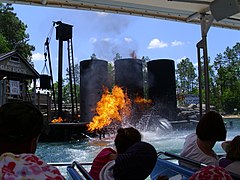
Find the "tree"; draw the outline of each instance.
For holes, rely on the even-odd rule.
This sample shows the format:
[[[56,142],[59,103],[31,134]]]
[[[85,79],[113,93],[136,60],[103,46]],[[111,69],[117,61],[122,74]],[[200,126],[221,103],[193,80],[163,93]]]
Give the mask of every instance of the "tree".
[[[183,93],[187,94],[188,93],[193,93],[196,89],[197,88],[196,85],[197,82],[196,81],[197,79],[196,78],[197,76],[195,70],[197,69],[193,66],[192,62],[190,62],[189,58],[185,58],[187,59],[182,59],[180,63],[177,64],[176,77],[177,75],[177,86],[181,89]]]
[[[17,14],[12,11],[14,10],[11,4],[6,4],[0,3],[0,49],[0,53],[5,53],[13,50],[17,50],[19,54],[20,54],[25,58],[31,61],[32,51],[34,51],[35,47],[31,45],[28,44],[29,38],[29,34],[26,33],[27,25],[26,25],[15,15]]]
[[[80,98],[80,66],[77,64],[75,64],[74,66],[74,78],[73,76],[73,69],[71,69],[72,73],[72,83],[73,93],[75,93],[74,81],[73,77],[74,79],[75,77],[76,89],[76,98],[75,96],[73,97],[78,99],[79,96]],[[66,72],[67,72],[66,74],[66,78],[64,79],[65,85],[63,85],[63,100],[67,102],[71,102],[70,89],[70,83],[69,74],[69,70],[67,67]],[[66,94],[69,93],[68,95]]]
[[[239,70],[240,64],[240,43],[236,43],[236,45],[232,47],[233,48],[227,47],[226,49],[223,53],[219,53],[215,59],[214,64],[213,64],[217,74],[216,77],[216,85],[218,88],[220,96],[220,107],[225,111],[228,113],[232,113],[234,110],[234,108],[240,109],[239,101],[240,95],[240,68]]]

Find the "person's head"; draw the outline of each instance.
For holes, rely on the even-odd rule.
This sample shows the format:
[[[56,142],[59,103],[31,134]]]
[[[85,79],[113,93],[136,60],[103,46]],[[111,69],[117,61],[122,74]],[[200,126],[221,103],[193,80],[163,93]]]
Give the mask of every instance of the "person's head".
[[[198,138],[203,141],[224,141],[226,138],[226,133],[227,133],[224,122],[222,116],[218,113],[214,111],[210,111],[203,115],[198,124],[196,129],[196,133]]]
[[[214,180],[219,179],[224,180],[222,179],[227,180],[232,180],[232,178],[229,172],[222,167],[211,165],[207,166],[202,168],[198,171],[193,174],[189,179],[190,180],[205,180],[203,179],[210,180]]]
[[[230,141],[226,152],[227,152],[226,158],[227,158],[233,161],[240,161],[240,136],[236,136],[232,141]]]
[[[114,141],[117,151],[118,154],[124,153],[127,149],[135,143],[141,141],[141,136],[140,132],[136,129],[132,127],[128,127],[130,128],[122,128],[118,129],[116,137]]]
[[[115,159],[115,164],[113,168],[113,172],[114,178],[116,180],[133,180],[131,179],[143,180],[147,178],[149,176],[153,169],[156,163],[157,159],[157,153],[155,149],[151,144],[144,142],[138,142],[133,145],[127,149],[124,153],[118,155],[116,161]]]
[[[41,112],[33,105],[29,102],[13,102],[4,104],[0,108],[0,154],[6,152],[10,152],[18,154],[23,153],[35,153],[37,141],[43,127],[43,116]]]

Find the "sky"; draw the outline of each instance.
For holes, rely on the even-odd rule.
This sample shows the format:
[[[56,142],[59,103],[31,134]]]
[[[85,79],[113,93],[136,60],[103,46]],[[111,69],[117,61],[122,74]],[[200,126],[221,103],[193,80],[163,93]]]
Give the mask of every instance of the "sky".
[[[53,26],[53,22],[62,21],[63,23],[73,25],[73,51],[75,64],[83,60],[89,59],[94,52],[97,58],[111,62],[118,52],[122,58],[129,58],[131,53],[134,51],[140,60],[143,56],[148,56],[151,60],[160,59],[171,59],[175,61],[175,65],[180,62],[182,58],[189,58],[194,65],[197,65],[197,52],[196,45],[201,39],[201,29],[200,25],[186,23],[135,16],[106,13],[93,11],[79,10],[21,5],[13,5],[14,11],[22,22],[28,26],[26,31],[30,37],[29,45],[35,45],[35,50],[33,53],[33,61],[35,69],[41,74],[47,72],[43,72],[44,62],[44,55],[45,49],[44,44],[47,37],[51,37],[50,48],[54,83],[57,79],[58,61],[58,42],[56,39],[56,30]],[[207,39],[208,47],[208,54],[213,62],[216,55],[225,51],[227,47],[232,47],[238,42],[240,42],[240,31],[229,29],[211,27],[208,33]],[[67,43],[64,41],[63,54],[63,76],[65,76],[65,70],[68,66],[67,53]],[[50,32],[53,27],[52,35]]]

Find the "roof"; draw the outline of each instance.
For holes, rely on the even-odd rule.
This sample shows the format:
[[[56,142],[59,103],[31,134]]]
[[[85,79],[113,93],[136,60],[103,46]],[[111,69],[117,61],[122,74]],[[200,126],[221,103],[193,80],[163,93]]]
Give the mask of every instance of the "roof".
[[[33,68],[31,64],[18,53],[16,51],[12,51],[7,53],[1,54],[0,55],[0,62],[5,60],[10,57],[15,56],[21,57],[20,58],[21,62],[23,62],[28,69],[33,73],[35,78],[37,77],[38,78],[40,77],[39,73]],[[26,76],[31,76],[33,75],[26,74]],[[12,71],[8,71],[11,73],[12,73]],[[2,70],[1,67],[0,70]]]
[[[13,3],[17,4],[34,5],[38,5],[43,6],[64,8],[81,9],[87,10],[108,12],[141,16],[146,17],[156,18],[169,20],[173,20],[183,22],[201,24],[201,14],[211,15],[212,14],[215,19],[212,25],[214,26],[240,30],[240,1],[238,0],[176,0],[66,0],[3,0],[3,2]],[[226,19],[221,20],[222,16]]]

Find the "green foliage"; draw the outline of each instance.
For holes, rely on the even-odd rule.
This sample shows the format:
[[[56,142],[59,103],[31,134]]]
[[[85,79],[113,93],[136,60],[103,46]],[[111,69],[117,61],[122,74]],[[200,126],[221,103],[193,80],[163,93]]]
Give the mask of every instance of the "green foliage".
[[[210,58],[208,58],[209,68],[208,70],[209,74],[210,102],[212,106],[213,104],[219,111],[223,111],[227,113],[237,113],[233,111],[236,109],[240,112],[240,43],[236,43],[232,48],[228,47],[227,46],[226,50],[222,53],[217,54],[212,66],[210,62]],[[177,86],[182,90],[184,90],[180,92],[184,94],[190,93],[194,94],[198,94],[198,85],[196,76],[195,72],[196,70],[188,58],[187,58],[181,61],[177,66],[176,74],[177,76]],[[203,86],[202,90],[203,102],[204,103],[205,90],[204,87],[204,74],[203,63],[201,63],[202,74],[201,81]]]
[[[184,58],[186,59],[182,59],[180,63],[177,64],[176,77],[177,75],[177,86],[181,89],[181,93],[182,92],[185,94],[196,92],[196,80],[197,76],[195,72],[196,69],[195,68],[188,58]]]
[[[0,53],[5,53],[13,50],[17,50],[22,56],[30,61],[32,55],[31,51],[34,51],[34,46],[28,44],[29,39],[29,35],[26,33],[27,25],[26,25],[15,15],[17,14],[12,11],[14,10],[11,4],[6,4],[0,3],[0,49]]]
[[[216,79],[215,79],[218,96],[216,99],[217,105],[222,109],[228,113],[233,113],[235,107],[239,109],[240,92],[240,85],[239,87],[240,79],[240,43],[236,43],[236,45],[231,48],[227,47],[225,51],[222,53],[217,54],[217,56],[213,64],[216,71]]]
[[[72,83],[73,93],[74,95],[75,93],[74,85],[74,81],[73,77],[75,78],[76,92],[76,98],[75,95],[74,96],[73,98],[75,98],[79,99],[77,98],[80,97],[80,66],[77,64],[75,64],[74,67],[74,75],[73,73],[73,69],[71,69],[72,73]],[[66,78],[63,82],[63,87],[62,94],[63,92],[62,96],[63,100],[64,101],[68,103],[71,103],[71,98],[70,87],[69,70],[67,67],[66,72],[67,72],[66,75],[67,75]]]
[[[0,33],[0,53],[3,52],[1,53],[8,52],[10,51],[10,47],[9,43],[8,43],[6,38]]]

